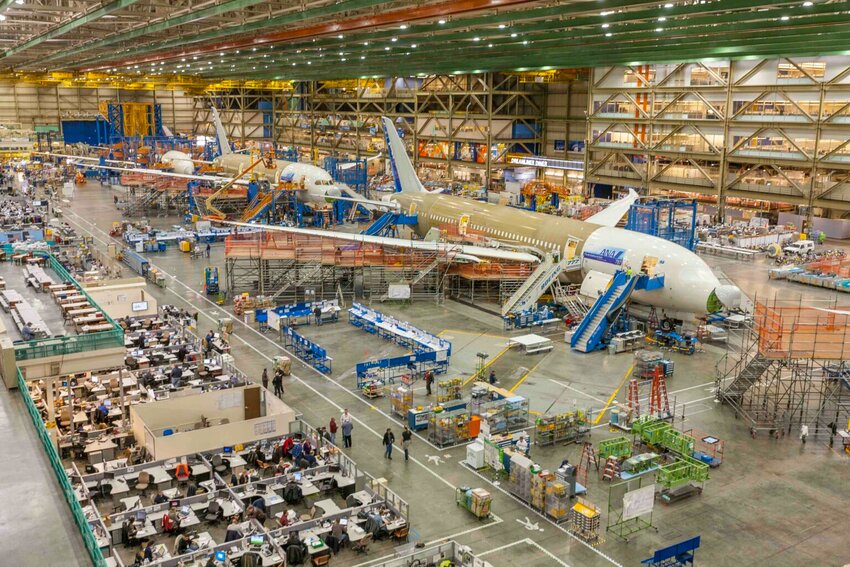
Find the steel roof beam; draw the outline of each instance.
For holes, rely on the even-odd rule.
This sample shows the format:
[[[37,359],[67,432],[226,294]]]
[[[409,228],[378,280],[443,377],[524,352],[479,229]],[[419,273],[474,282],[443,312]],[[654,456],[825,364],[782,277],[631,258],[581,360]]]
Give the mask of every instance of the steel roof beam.
[[[25,50],[38,45],[49,39],[56,38],[82,26],[95,21],[106,15],[134,4],[140,0],[117,0],[107,5],[73,19],[70,21],[29,40],[25,43],[8,50],[4,53],[4,57],[10,57]]]

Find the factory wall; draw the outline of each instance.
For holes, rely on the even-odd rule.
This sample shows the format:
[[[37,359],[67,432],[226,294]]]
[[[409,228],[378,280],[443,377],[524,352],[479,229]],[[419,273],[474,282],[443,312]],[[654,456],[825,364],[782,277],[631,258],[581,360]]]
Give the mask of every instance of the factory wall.
[[[0,81],[0,124],[19,124],[24,128],[31,128],[36,125],[60,125],[60,118],[92,118],[98,111],[100,101],[117,100],[128,102],[156,102],[162,106],[163,122],[170,130],[177,132],[191,132],[193,117],[193,98],[178,90],[157,89],[153,90],[122,90],[107,88],[72,88]]]

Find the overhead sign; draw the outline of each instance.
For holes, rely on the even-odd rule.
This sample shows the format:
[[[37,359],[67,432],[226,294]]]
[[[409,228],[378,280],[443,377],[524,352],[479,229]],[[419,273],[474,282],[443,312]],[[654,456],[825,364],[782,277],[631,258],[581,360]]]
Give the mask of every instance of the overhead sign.
[[[584,167],[582,161],[574,160],[564,160],[530,156],[510,156],[509,161],[511,164],[525,166],[565,170],[583,171]]]
[[[622,265],[626,251],[623,249],[612,247],[606,247],[596,251],[589,251],[585,250],[583,253],[583,257],[588,260],[592,260],[615,265]]]

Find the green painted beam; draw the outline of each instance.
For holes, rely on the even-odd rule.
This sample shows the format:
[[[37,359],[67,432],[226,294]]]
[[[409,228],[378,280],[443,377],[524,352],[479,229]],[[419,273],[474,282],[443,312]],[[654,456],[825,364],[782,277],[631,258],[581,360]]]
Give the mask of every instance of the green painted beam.
[[[88,50],[110,46],[118,42],[129,41],[149,34],[167,30],[173,27],[206,18],[221,15],[228,12],[244,9],[263,2],[263,0],[228,0],[207,8],[191,12],[148,25],[76,47],[69,50],[60,51],[38,62],[44,63],[64,58],[76,56]]]
[[[604,37],[604,30],[597,28],[590,30],[574,30],[568,40],[560,33],[551,33],[533,40],[532,44],[537,49],[564,48],[571,45],[583,50],[603,51],[624,43],[639,40],[650,40],[654,42],[650,48],[658,49],[657,42],[670,36],[681,35],[689,36],[696,32],[705,34],[715,39],[729,37],[725,41],[743,38],[749,40],[767,34],[775,35],[779,33],[788,38],[834,32],[833,27],[849,25],[846,16],[839,14],[814,16],[806,20],[806,27],[788,29],[787,24],[774,18],[769,21],[726,23],[718,30],[716,18],[706,18],[703,25],[684,30],[670,29],[660,34],[654,31],[657,24],[651,23],[629,26],[627,33],[618,33],[616,42]],[[527,50],[517,39],[493,40],[494,48],[489,48],[482,42],[460,47],[456,44],[421,45],[415,50],[410,50],[416,57],[427,56],[430,61],[436,61],[440,55],[447,54],[454,59],[466,57],[480,62],[500,54],[500,48],[511,48],[517,50]],[[357,64],[360,53],[368,52],[367,63],[377,69],[385,64],[397,60],[404,48],[388,43],[370,43],[370,50],[362,50],[347,57],[346,65]],[[275,59],[287,56],[289,63],[305,64],[307,60],[312,60],[314,64],[321,64],[328,60],[335,61],[337,65],[343,65],[336,56],[320,61],[315,54],[294,54],[289,51],[263,51]],[[251,72],[245,67],[254,64],[248,59],[257,55],[248,53],[240,57],[228,56],[228,62],[245,65],[240,72]],[[850,2],[831,5],[840,12],[850,8]],[[604,44],[587,45],[588,37]],[[384,46],[394,46],[391,52],[382,51]],[[267,64],[258,57],[256,64]]]
[[[643,2],[637,4],[629,0],[609,0],[598,3],[591,8],[583,4],[572,4],[467,18],[448,21],[444,24],[432,24],[412,25],[404,32],[404,36],[442,32],[446,34],[474,26],[490,25],[495,26],[507,20],[547,18],[562,18],[569,14],[597,14],[601,10],[612,10],[634,6],[656,6],[656,4]],[[161,50],[179,48],[190,44],[204,42],[235,34],[227,30],[216,30],[211,32],[158,43],[132,51],[128,56],[137,56]],[[343,43],[360,42],[377,38],[388,39],[394,35],[403,35],[397,29],[387,31],[371,31],[346,35]],[[244,25],[236,35],[246,32],[254,32],[264,28],[284,24],[275,18]],[[340,40],[335,39],[297,41],[296,45],[316,47],[339,45]],[[74,65],[84,65],[96,61],[107,61],[115,59],[115,54],[107,54],[77,62]],[[734,2],[746,2],[761,6],[764,0],[734,0]]]
[[[535,46],[550,41],[554,48],[575,45],[583,49],[587,48],[583,40],[591,37],[608,44],[615,44],[642,39],[656,40],[671,35],[684,35],[705,34],[714,37],[754,37],[748,33],[757,30],[767,33],[792,29],[825,31],[824,26],[849,23],[843,12],[850,9],[850,1],[833,4],[819,6],[804,20],[799,17],[799,26],[789,27],[787,23],[763,13],[752,12],[690,18],[687,28],[676,27],[677,22],[669,22],[671,26],[660,35],[654,29],[659,26],[654,20],[628,26],[616,34],[616,39],[604,39],[606,31],[598,26],[571,30],[565,40],[565,32],[552,26],[561,28],[563,24],[550,22],[514,27],[524,34],[539,30],[548,30],[545,34],[528,36]],[[524,49],[520,39],[505,37],[499,40],[485,40],[475,43],[446,42],[443,38],[425,39],[414,52],[418,55],[423,53],[432,58],[441,53],[453,52],[456,57],[487,58],[498,52],[498,47],[511,46],[516,49]],[[399,44],[390,42],[370,41],[368,49],[361,48],[346,58],[356,62],[360,54],[367,54],[367,60],[378,66],[388,59],[396,59],[405,49]],[[308,60],[318,63],[316,53],[295,54],[296,46],[283,50],[264,51],[275,58],[288,57],[290,62],[304,63]],[[252,54],[247,52],[238,57],[228,54],[228,62],[248,65]],[[479,31],[453,33],[452,39],[471,40]],[[742,21],[743,16],[749,16],[759,21]],[[607,46],[594,45],[593,49],[603,49]],[[391,47],[392,51],[386,53],[383,47]],[[493,49],[487,47],[488,42],[494,44]],[[208,59],[219,60],[217,55]]]
[[[365,76],[381,76],[412,75],[420,73],[435,74],[531,69],[546,67],[557,68],[569,68],[634,63],[661,63],[713,59],[723,60],[790,56],[810,56],[846,53],[850,33],[840,34],[831,34],[820,40],[812,39],[790,42],[784,37],[769,38],[755,44],[746,39],[738,46],[719,45],[715,46],[710,42],[696,40],[671,44],[666,50],[652,50],[627,48],[590,54],[570,52],[564,53],[549,49],[517,56],[504,57],[472,65],[456,61],[435,63],[424,61],[418,65],[384,65],[379,73],[368,67],[330,65],[293,70],[285,68],[276,73],[259,74],[251,78],[299,80],[350,78]],[[211,76],[225,78],[230,75],[212,74]]]
[[[95,21],[106,15],[137,3],[140,0],[117,0],[88,13],[83,14],[40,35],[33,38],[18,46],[11,48],[4,53],[4,57],[10,57],[42,43],[47,40],[61,36],[82,26]]]
[[[58,53],[43,60],[40,63],[73,57],[92,49],[97,49],[125,41],[136,39],[150,33],[156,33],[173,27],[262,3],[265,0],[229,0],[220,4],[148,26]],[[209,33],[213,35],[207,39],[245,33],[269,26],[282,26],[304,21],[310,18],[326,17],[340,12],[360,9],[384,3],[384,0],[344,0],[333,5],[296,12],[241,25],[237,27],[220,29]],[[155,49],[169,49],[192,42],[191,37],[181,37],[174,40],[155,43]],[[75,67],[80,63],[75,62]]]

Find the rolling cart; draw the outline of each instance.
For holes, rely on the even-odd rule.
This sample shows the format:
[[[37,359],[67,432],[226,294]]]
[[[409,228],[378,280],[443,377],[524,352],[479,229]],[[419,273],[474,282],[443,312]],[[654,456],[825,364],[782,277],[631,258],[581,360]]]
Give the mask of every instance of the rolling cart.
[[[488,518],[491,514],[491,505],[492,497],[489,492],[480,488],[460,487],[456,489],[456,505],[463,507],[474,515],[479,519],[483,519]]]

